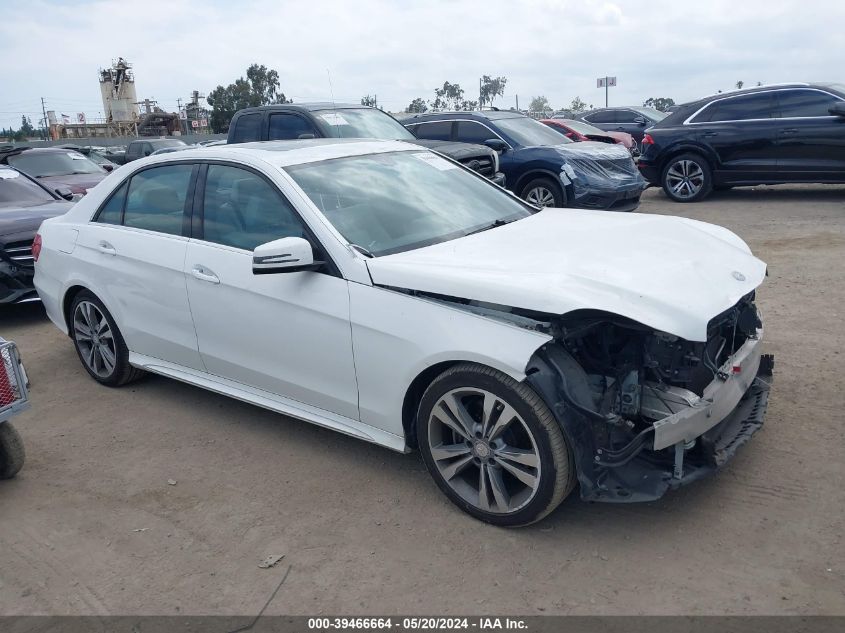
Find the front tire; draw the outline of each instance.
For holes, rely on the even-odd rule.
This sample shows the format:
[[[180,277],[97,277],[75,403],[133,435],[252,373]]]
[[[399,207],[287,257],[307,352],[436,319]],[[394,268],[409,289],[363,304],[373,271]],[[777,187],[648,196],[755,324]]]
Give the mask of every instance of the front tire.
[[[708,162],[699,154],[688,153],[676,156],[670,159],[662,171],[661,182],[664,191],[668,197],[677,202],[698,202],[707,196],[713,188],[712,172]]]
[[[476,518],[498,526],[514,527],[534,523],[553,511],[573,489],[576,480],[570,452],[560,427],[548,407],[531,388],[492,368],[465,362],[450,368],[433,381],[422,397],[417,416],[417,439],[426,467],[438,486],[455,505]]]
[[[4,422],[0,424],[0,480],[13,478],[21,469],[25,461],[25,452],[23,442],[17,430],[8,422]]]
[[[112,316],[99,299],[92,293],[86,290],[81,292],[75,296],[70,313],[71,317],[69,326],[77,353],[84,367],[91,377],[103,385],[115,387],[123,385],[138,379],[146,373],[130,365],[128,359],[129,352],[124,340]]]
[[[556,207],[558,208],[566,206],[566,197],[564,192],[560,185],[549,178],[540,177],[531,180],[520,190],[519,197],[531,204],[540,208],[549,207]]]

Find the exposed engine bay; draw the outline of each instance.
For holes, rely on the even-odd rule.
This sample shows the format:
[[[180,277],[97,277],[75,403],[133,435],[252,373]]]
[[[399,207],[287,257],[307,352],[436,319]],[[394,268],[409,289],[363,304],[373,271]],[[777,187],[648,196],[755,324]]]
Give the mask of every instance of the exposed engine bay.
[[[615,314],[591,310],[576,311],[562,317],[424,293],[414,293],[492,318],[549,334],[554,339],[537,350],[526,368],[527,382],[542,396],[562,426],[572,450],[584,499],[617,502],[645,501],[659,498],[667,490],[693,481],[723,466],[753,434],[762,427],[771,381],[773,357],[761,354],[762,325],[752,291],[729,309],[709,320],[706,342],[689,341]]]

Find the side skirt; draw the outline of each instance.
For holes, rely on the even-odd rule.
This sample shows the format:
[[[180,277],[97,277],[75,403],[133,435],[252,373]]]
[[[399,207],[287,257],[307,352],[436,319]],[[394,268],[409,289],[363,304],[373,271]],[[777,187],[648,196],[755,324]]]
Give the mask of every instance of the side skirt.
[[[346,417],[293,400],[220,377],[148,356],[130,352],[129,357],[130,364],[141,369],[181,381],[195,386],[279,413],[392,449],[399,452],[407,452],[405,438]]]

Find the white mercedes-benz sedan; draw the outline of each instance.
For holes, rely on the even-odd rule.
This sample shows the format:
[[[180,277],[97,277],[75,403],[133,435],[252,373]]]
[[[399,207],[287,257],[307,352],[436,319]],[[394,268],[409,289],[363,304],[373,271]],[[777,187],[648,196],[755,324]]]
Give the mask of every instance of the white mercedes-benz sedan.
[[[111,173],[67,214],[44,222],[34,243],[35,285],[51,320],[72,339],[83,366],[94,380],[115,388],[152,371],[400,451],[419,449],[435,482],[456,505],[477,518],[499,525],[525,525],[548,515],[577,485],[583,499],[614,502],[650,500],[718,469],[763,425],[774,360],[761,352],[762,324],[753,299],[767,269],[740,238],[724,228],[681,218],[533,207],[449,159],[405,142],[323,139],[193,149],[135,161]]]

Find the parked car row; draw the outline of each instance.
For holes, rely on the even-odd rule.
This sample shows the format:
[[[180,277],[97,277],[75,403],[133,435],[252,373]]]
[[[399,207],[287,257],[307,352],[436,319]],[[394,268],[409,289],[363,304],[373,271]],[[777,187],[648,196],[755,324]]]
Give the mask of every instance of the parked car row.
[[[69,200],[76,196],[81,196],[98,183],[107,175],[108,171],[82,154],[75,150],[58,147],[33,148],[27,147],[0,147],[0,164],[10,165],[36,179],[62,197]]]

